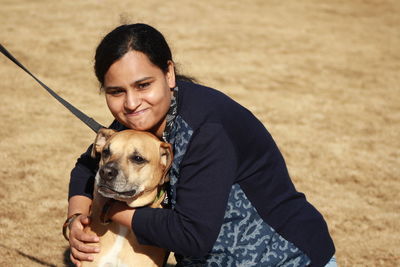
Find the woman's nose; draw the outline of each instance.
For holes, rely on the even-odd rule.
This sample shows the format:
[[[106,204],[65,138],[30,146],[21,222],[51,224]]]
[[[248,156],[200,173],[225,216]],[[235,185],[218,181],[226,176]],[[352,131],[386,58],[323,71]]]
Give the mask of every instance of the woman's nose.
[[[133,110],[135,110],[141,103],[141,98],[139,93],[137,92],[131,91],[127,91],[126,96],[125,102],[124,104],[126,109]]]

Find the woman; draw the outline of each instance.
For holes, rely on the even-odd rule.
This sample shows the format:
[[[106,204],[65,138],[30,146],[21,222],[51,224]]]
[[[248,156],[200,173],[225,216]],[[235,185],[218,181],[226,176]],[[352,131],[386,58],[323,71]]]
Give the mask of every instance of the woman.
[[[174,64],[169,47],[161,33],[146,24],[121,25],[107,35],[97,47],[95,59],[95,72],[105,94],[107,104],[115,119],[110,128],[121,130],[128,128],[150,132],[173,145],[174,161],[170,173],[170,183],[168,193],[169,209],[130,209],[123,203],[114,204],[109,213],[110,219],[129,227],[134,231],[140,243],[161,247],[174,252],[179,266],[274,266],[278,265],[293,266],[324,266],[332,259],[335,249],[323,217],[292,184],[283,158],[272,138],[261,122],[243,107],[218,91],[194,83],[184,76],[176,75]],[[90,153],[86,152],[79,159],[71,174],[68,215],[74,218],[70,223],[71,260],[78,265],[80,260],[91,260],[91,254],[99,251],[85,243],[98,241],[98,237],[83,233],[82,228],[90,222],[87,216],[90,207],[97,162],[90,158]],[[84,215],[73,216],[76,212]]]

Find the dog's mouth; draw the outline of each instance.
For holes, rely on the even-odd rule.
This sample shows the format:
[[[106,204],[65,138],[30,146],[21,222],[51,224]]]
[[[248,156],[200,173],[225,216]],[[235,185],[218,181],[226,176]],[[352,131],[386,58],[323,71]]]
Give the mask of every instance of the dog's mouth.
[[[106,185],[99,185],[98,190],[98,191],[102,196],[119,200],[123,199],[124,200],[129,199],[136,198],[141,194],[136,195],[137,191],[136,190],[124,191],[123,192],[117,191],[113,189]]]

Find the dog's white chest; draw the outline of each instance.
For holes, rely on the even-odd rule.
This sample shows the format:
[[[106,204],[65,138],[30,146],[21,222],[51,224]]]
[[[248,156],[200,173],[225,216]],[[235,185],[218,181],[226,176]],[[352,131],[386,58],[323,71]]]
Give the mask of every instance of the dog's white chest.
[[[123,226],[119,226],[119,231],[115,241],[113,245],[109,251],[108,250],[107,254],[102,257],[101,258],[98,266],[101,267],[128,267],[129,265],[125,263],[121,262],[121,261],[118,256],[121,251],[123,247],[124,241],[127,235],[129,230],[125,227]]]

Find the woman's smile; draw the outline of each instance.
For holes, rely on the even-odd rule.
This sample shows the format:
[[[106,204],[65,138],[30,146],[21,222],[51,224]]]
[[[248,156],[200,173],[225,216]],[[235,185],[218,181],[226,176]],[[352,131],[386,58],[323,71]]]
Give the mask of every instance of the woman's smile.
[[[138,111],[128,111],[125,113],[127,117],[131,116],[133,117],[143,115],[146,111],[150,111],[148,110],[150,109],[146,108]]]

